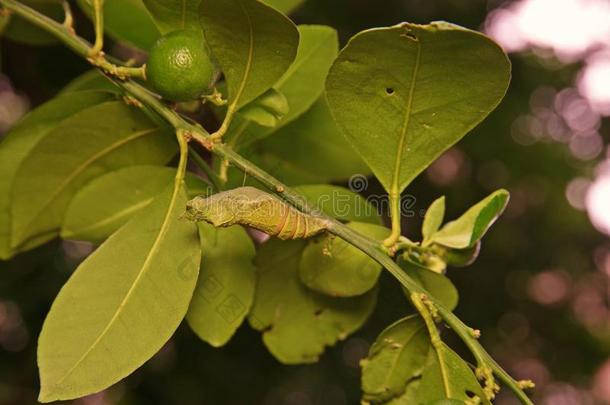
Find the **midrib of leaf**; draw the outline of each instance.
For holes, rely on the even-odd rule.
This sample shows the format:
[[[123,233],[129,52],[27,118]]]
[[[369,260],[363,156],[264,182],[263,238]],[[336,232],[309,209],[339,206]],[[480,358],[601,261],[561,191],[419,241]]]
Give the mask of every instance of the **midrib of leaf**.
[[[159,250],[159,246],[168,229],[172,211],[176,203],[177,197],[182,183],[182,179],[175,179],[174,186],[171,198],[159,232],[152,246],[143,263],[141,268],[125,296],[119,305],[115,313],[101,333],[91,345],[79,359],[55,385],[59,385],[74,372],[74,371],[87,357],[100,342],[116,321],[133,293],[152,262],[152,259]]]
[[[248,56],[243,78],[235,98],[232,104],[231,108],[234,109],[242,95],[244,90],[245,90],[246,84],[249,78],[252,65],[254,49],[254,35],[252,22],[250,16],[243,3],[242,0],[237,0],[248,22],[249,36],[249,45]],[[227,118],[230,118],[229,114],[227,114]]]
[[[443,389],[445,393],[446,398],[451,399],[451,387],[449,381],[448,374],[446,366],[442,352],[444,349],[440,341],[437,345],[433,345],[439,364],[439,370],[441,375],[441,379],[443,384]]]
[[[92,163],[117,149],[134,140],[147,135],[158,130],[158,128],[151,128],[136,132],[132,135],[113,144],[92,156],[84,162],[71,173],[50,196],[41,208],[39,212],[31,219],[27,226],[23,228],[25,233],[29,229],[32,224],[35,223],[49,205],[52,204],[65,188]],[[16,248],[28,241],[23,239],[18,245],[11,243],[12,248]],[[17,238],[15,239],[19,240],[22,238]]]
[[[121,216],[130,214],[146,206],[151,203],[154,199],[154,197],[140,202],[122,210],[120,210],[114,214],[102,220],[87,227],[81,229],[78,233],[90,232],[93,230],[101,228],[106,225],[110,223]],[[63,237],[69,238],[76,232],[71,231],[64,234]]]
[[[397,367],[398,363],[398,360],[402,354],[405,350],[409,342],[411,342],[414,338],[425,325],[422,324],[420,328],[416,329],[406,342],[403,345],[393,360],[391,366],[386,374],[386,378],[385,376],[383,383],[383,386],[386,387],[388,386],[388,381],[393,373]]]
[[[420,67],[421,51],[421,44],[418,39],[416,42],[417,46],[416,57],[409,92],[405,117],[402,128],[396,155],[394,175],[392,181],[390,196],[396,199],[401,191],[399,188],[399,179],[404,146],[408,132],[412,110],[413,100],[415,91],[418,72]]]

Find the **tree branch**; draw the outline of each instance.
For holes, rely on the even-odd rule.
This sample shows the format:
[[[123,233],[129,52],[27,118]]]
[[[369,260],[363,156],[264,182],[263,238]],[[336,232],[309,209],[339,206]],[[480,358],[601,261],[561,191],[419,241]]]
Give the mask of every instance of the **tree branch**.
[[[456,333],[471,351],[480,366],[488,366],[494,373],[520,400],[523,404],[532,405],[531,401],[521,388],[522,383],[516,381],[497,364],[478,342],[475,333],[450,311],[443,306],[399,267],[386,253],[379,242],[357,232],[334,219],[316,212],[309,206],[304,198],[224,144],[214,142],[209,133],[202,127],[187,121],[165,104],[155,95],[134,81],[126,81],[112,75],[107,66],[92,63],[106,73],[111,75],[111,80],[131,96],[138,100],[174,127],[181,143],[183,135],[187,140],[193,140],[219,157],[228,161],[278,194],[289,203],[305,213],[321,216],[331,224],[328,231],[356,247],[375,260],[395,277],[411,294],[425,295],[443,319]],[[65,26],[14,0],[0,0],[0,4],[26,20],[54,35],[76,53],[88,60],[92,44],[70,32]],[[108,65],[115,66],[106,61]]]

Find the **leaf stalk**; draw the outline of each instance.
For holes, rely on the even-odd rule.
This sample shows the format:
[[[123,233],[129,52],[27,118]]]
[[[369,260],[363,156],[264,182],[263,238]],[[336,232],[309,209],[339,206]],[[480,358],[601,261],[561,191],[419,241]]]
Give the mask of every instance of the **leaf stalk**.
[[[216,142],[224,134],[219,130],[212,136],[201,126],[188,122],[173,110],[164,104],[159,98],[144,87],[130,80],[124,81],[107,71],[103,65],[96,65],[105,73],[110,75],[111,80],[131,96],[137,99],[162,118],[175,129],[180,148],[180,161],[176,176],[177,180],[182,181],[185,175],[188,152],[187,141],[193,141],[255,178],[271,190],[277,193],[286,201],[303,212],[320,217],[329,223],[328,231],[356,247],[376,261],[388,271],[412,294],[423,294],[448,326],[452,328],[471,351],[479,365],[489,367],[499,379],[518,397],[522,404],[534,405],[522,389],[530,387],[530,382],[523,383],[516,381],[494,361],[472,334],[472,329],[466,325],[450,311],[444,307],[400,268],[387,254],[387,250],[380,243],[313,209],[309,205],[304,198],[263,170],[234,151],[229,146]],[[66,27],[31,8],[15,0],[0,0],[0,4],[26,20],[54,35],[77,54],[87,59],[90,58],[91,45],[84,39],[69,32]],[[401,202],[396,198],[399,210]]]

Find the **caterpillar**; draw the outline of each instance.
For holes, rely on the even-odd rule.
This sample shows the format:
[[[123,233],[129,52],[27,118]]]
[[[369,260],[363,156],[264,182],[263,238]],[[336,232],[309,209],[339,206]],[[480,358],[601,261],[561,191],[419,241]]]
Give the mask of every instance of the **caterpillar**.
[[[184,217],[195,222],[205,221],[217,227],[226,227],[236,224],[245,225],[281,239],[293,239],[306,238],[316,235],[327,229],[327,224],[325,220],[302,212],[289,205],[277,197],[252,187],[242,187],[216,194],[209,197],[196,197],[188,202]]]

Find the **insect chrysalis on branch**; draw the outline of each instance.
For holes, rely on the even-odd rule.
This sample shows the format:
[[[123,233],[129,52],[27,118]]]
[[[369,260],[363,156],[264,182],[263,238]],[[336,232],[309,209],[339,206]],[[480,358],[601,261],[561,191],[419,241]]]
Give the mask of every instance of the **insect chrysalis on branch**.
[[[327,224],[325,220],[299,211],[277,197],[252,187],[242,187],[216,194],[209,197],[197,197],[188,202],[185,218],[196,222],[205,221],[217,227],[227,227],[235,224],[239,224],[251,227],[281,239],[294,239],[311,237],[327,229]]]

